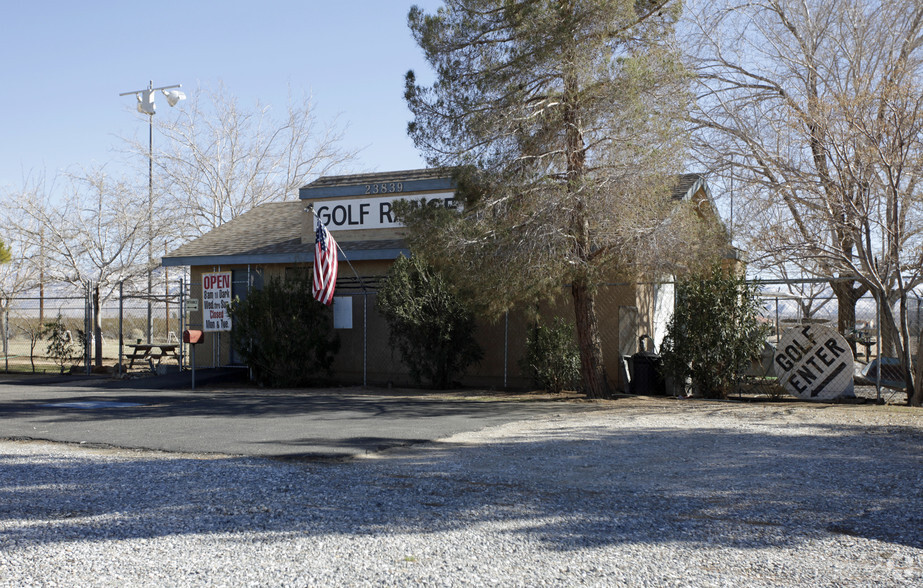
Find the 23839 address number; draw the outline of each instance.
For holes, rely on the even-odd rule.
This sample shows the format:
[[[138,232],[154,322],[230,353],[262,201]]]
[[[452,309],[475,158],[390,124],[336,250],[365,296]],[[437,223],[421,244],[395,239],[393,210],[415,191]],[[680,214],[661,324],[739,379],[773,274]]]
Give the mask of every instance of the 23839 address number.
[[[365,194],[376,194],[395,193],[399,193],[403,191],[403,184],[400,182],[391,182],[393,183],[367,184],[365,187]]]

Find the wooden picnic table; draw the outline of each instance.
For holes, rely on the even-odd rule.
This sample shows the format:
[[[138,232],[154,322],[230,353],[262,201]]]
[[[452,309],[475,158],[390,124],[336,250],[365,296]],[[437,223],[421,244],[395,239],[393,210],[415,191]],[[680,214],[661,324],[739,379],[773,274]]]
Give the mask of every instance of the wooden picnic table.
[[[865,361],[867,362],[871,361],[871,347],[877,345],[877,339],[869,333],[863,330],[853,330],[845,334],[845,338],[853,345],[853,351],[857,360],[861,354],[855,348],[856,345],[862,345],[865,349]]]
[[[163,358],[170,358],[175,359],[179,364],[178,344],[168,344],[144,343],[140,344],[128,344],[127,346],[132,350],[124,356],[131,361],[127,369],[131,369],[137,360],[147,361],[152,371],[156,369],[155,365],[159,365]]]

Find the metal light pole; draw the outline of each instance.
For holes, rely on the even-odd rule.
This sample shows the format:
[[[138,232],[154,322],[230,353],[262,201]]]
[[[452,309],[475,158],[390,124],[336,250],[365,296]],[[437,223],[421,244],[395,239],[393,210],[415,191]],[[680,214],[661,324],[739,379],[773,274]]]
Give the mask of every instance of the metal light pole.
[[[154,204],[153,191],[153,116],[156,110],[155,97],[155,92],[162,91],[171,107],[176,105],[180,101],[186,98],[184,93],[176,89],[181,88],[181,84],[154,87],[151,80],[147,89],[119,93],[119,96],[135,95],[138,101],[137,109],[140,113],[149,115],[149,172],[148,225],[148,251],[149,255],[147,277],[147,342],[152,342],[153,322],[153,315],[152,304],[153,290],[152,277],[154,264],[153,243],[153,208]]]

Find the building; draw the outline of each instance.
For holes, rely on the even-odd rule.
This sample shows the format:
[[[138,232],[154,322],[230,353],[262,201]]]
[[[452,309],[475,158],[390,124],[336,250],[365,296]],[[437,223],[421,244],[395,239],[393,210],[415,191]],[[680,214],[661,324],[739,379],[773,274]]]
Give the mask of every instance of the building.
[[[197,348],[197,366],[239,365],[239,361],[219,323],[208,319],[213,292],[203,292],[203,278],[210,275],[227,276],[230,283],[225,296],[245,298],[252,289],[259,289],[266,280],[311,268],[315,236],[313,213],[326,224],[342,249],[334,310],[334,325],[343,344],[333,368],[338,382],[409,384],[407,373],[387,342],[387,325],[375,309],[375,289],[396,257],[410,254],[400,224],[395,221],[390,207],[395,199],[412,199],[430,206],[457,207],[452,180],[440,171],[425,169],[321,178],[299,189],[299,200],[263,204],[163,257],[163,266],[190,266],[190,298],[203,300],[197,311],[190,312],[189,327],[208,330],[205,342]],[[648,334],[659,344],[673,308],[673,285],[608,284],[599,291],[600,324],[609,377],[614,387],[623,387],[617,358],[636,352],[639,335]],[[484,321],[477,332],[486,356],[463,380],[466,385],[500,388],[529,386],[517,363],[524,351],[528,320],[515,312],[494,323]],[[682,175],[673,195],[674,199],[688,199],[712,205],[704,177],[698,174]],[[546,311],[571,319],[572,311],[565,296],[558,307]],[[221,312],[220,304],[213,306],[215,317]]]

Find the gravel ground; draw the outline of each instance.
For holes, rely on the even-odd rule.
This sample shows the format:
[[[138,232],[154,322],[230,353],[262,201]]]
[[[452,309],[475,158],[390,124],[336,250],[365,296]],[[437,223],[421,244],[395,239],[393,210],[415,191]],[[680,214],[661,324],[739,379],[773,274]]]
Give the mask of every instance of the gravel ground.
[[[28,442],[0,442],[0,586],[401,586],[413,584],[439,586],[923,586],[923,417],[918,409],[863,405],[758,404],[635,398],[600,403],[597,411],[575,415],[553,414],[344,463],[288,462],[221,456],[167,454]]]

